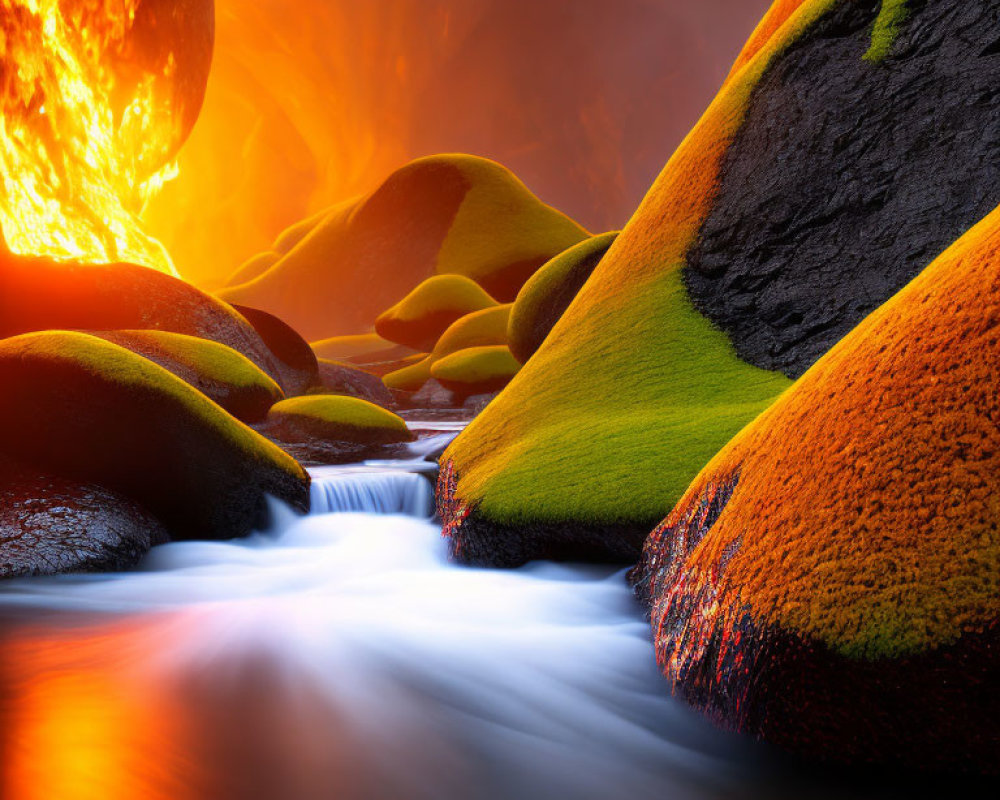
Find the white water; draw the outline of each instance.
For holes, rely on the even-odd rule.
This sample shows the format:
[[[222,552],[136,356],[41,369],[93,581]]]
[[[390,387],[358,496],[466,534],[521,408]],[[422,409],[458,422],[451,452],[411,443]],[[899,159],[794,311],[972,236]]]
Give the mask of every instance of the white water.
[[[775,797],[774,787],[763,790],[744,745],[720,733],[668,696],[654,662],[648,627],[620,571],[540,563],[517,571],[471,570],[449,564],[438,527],[429,521],[429,481],[420,475],[369,468],[315,470],[317,512],[304,519],[280,508],[273,530],[233,543],[174,543],[154,549],[138,573],[11,582],[0,590],[0,607],[27,612],[36,629],[72,612],[92,626],[86,637],[60,633],[56,649],[64,659],[87,650],[86,670],[103,669],[142,698],[170,686],[168,706],[208,743],[160,735],[153,749],[184,787],[163,794],[175,798],[273,797],[278,798],[658,798]],[[336,502],[380,513],[405,510],[412,516],[318,512]],[[108,632],[121,614],[129,620],[128,633]],[[195,775],[210,775],[211,790],[195,791]],[[160,796],[144,784],[143,769],[131,768],[147,797]],[[58,715],[74,705],[63,699]]]

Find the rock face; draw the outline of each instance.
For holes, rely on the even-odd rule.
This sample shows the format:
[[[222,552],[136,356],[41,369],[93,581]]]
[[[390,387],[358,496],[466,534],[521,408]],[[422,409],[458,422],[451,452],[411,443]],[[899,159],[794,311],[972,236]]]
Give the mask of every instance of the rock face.
[[[509,324],[508,339],[511,351],[523,365],[536,352],[616,239],[618,234],[613,232],[589,238],[556,257],[539,269],[522,288],[513,307]]]
[[[376,319],[375,328],[380,337],[427,353],[434,347],[440,337],[454,322],[471,313],[497,306],[496,301],[471,279],[458,275],[442,275],[428,278],[392,307],[385,311]]]
[[[129,264],[87,265],[11,255],[0,246],[0,338],[41,330],[162,330],[216,341],[241,353],[274,378],[278,373],[279,365],[253,327],[230,307],[187,283],[151,269]]]
[[[270,407],[285,398],[279,386],[248,359],[230,348],[216,342],[189,336],[161,331],[118,331],[94,333],[98,337],[138,354],[166,369],[199,391],[242,422],[256,422],[265,418]]]
[[[437,274],[461,274],[474,280],[501,302],[511,302],[526,279],[546,260],[586,237],[586,231],[564,215],[541,202],[510,171],[490,160],[462,155],[442,155],[416,160],[392,174],[374,193],[331,209],[321,220],[294,232],[302,235],[278,263],[251,281],[225,289],[220,295],[226,300],[267,310],[285,320],[311,341],[368,331],[378,314],[427,278]]]
[[[73,572],[114,571],[130,568],[154,545],[167,541],[169,537],[161,522],[135,501],[99,486],[42,475],[21,465],[0,461],[0,578]]]
[[[874,0],[780,0],[755,32],[715,101],[669,162],[632,219],[524,369],[448,449],[455,488],[442,487],[442,507],[463,510],[464,521],[446,520],[456,554],[462,556],[465,526],[477,526],[479,542],[493,525],[497,555],[506,552],[510,527],[547,526],[590,541],[610,524],[629,528],[637,555],[649,521],[672,509],[696,474],[726,442],[774,400],[815,358],[928,263],[1000,198],[994,164],[985,165],[994,142],[1000,97],[989,88],[1000,26],[990,8],[953,0],[908,4],[909,16],[896,25],[875,24],[882,5]],[[537,553],[547,552],[550,542],[536,541]]]
[[[308,507],[308,475],[291,457],[219,408],[196,390],[160,366],[109,342],[81,333],[53,332],[22,335],[0,342],[0,452],[43,472],[106,488],[135,501],[155,515],[175,539],[224,539],[240,536],[267,522],[266,495],[272,495],[304,510]]]
[[[648,539],[633,579],[650,608],[659,664],[674,690],[727,726],[764,738],[798,754],[829,761],[893,763],[923,769],[956,769],[996,773],[1000,733],[1000,536],[1000,418],[998,342],[1000,335],[1000,208],[834,347],[764,414],[739,434],[701,473],[676,508]]]
[[[906,16],[881,60],[866,59],[880,2],[840,3],[774,64],[753,92],[746,120],[724,158],[717,198],[688,257],[686,280],[697,307],[729,334],[739,354],[751,364],[797,376],[1000,201],[1000,168],[994,156],[1000,146],[999,102],[992,89],[1000,78],[999,26],[993,4],[947,0],[906,4]]]
[[[317,357],[307,342],[292,328],[279,318],[261,310],[235,304],[233,308],[252,325],[274,357],[278,373],[276,379],[287,396],[302,394],[318,382],[318,370]]]

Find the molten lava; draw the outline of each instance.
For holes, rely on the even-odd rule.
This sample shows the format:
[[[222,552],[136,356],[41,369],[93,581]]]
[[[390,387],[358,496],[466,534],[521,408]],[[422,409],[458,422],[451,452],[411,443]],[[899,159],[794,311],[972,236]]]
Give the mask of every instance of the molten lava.
[[[139,216],[151,196],[176,173],[173,157],[188,133],[201,105],[214,36],[213,0],[0,0],[0,231],[11,251],[94,263],[127,260],[174,273],[172,262],[161,244],[143,231]]]

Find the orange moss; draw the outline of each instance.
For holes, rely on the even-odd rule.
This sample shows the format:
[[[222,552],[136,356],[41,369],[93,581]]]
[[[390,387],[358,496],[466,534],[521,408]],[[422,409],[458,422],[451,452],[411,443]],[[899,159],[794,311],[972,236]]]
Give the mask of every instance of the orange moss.
[[[720,582],[712,606],[737,616],[750,612],[753,622],[822,642],[834,651],[853,658],[900,657],[954,642],[964,633],[984,630],[1000,616],[996,598],[1000,595],[1000,363],[996,358],[1000,320],[1000,208],[961,239],[883,307],[871,315],[812,368],[766,412],[742,432],[705,468],[665,524],[675,524],[702,502],[705,491],[738,473],[739,481],[720,517],[684,565],[680,582],[714,574]],[[647,556],[658,548],[655,535],[647,544]]]
[[[310,343],[312,348],[318,358],[324,358],[330,360],[342,360],[371,357],[374,361],[379,354],[396,350],[398,346],[374,333],[334,337]]]
[[[807,0],[776,0],[755,29],[750,38],[737,58],[726,80],[728,82],[767,45],[774,35],[778,33],[788,20]]]

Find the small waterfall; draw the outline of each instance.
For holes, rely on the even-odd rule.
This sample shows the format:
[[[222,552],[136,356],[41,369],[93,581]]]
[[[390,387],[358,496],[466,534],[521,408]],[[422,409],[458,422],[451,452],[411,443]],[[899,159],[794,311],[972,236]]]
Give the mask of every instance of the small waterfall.
[[[322,468],[313,471],[313,480],[311,490],[311,514],[315,515],[342,512],[360,512],[384,515],[393,514],[425,519],[429,519],[434,513],[434,494],[431,481],[425,476],[400,470],[390,471],[360,468]]]

